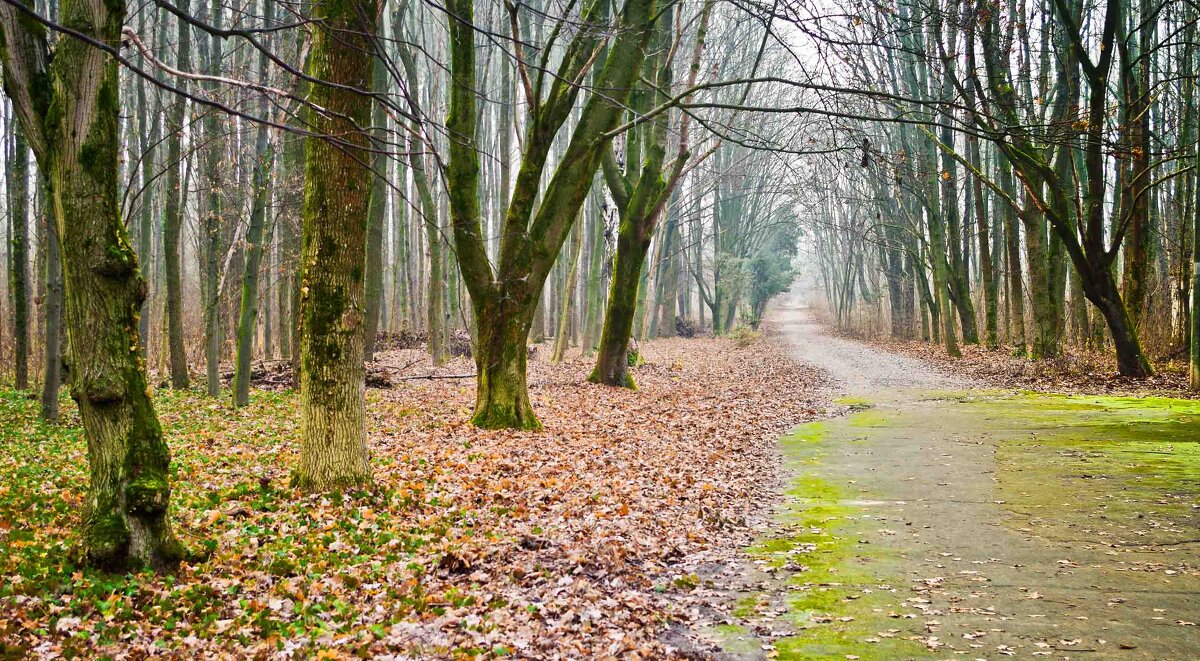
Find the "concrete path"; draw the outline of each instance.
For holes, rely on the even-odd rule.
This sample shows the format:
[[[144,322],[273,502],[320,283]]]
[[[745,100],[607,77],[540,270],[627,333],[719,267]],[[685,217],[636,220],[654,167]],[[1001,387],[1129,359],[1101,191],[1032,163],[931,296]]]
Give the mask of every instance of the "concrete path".
[[[836,394],[854,413],[807,427],[780,443],[794,480],[770,533],[749,552],[762,572],[741,595],[731,624],[710,631],[737,658],[1128,659],[1200,659],[1200,540],[1197,478],[1170,472],[1195,460],[1196,438],[1131,438],[1128,444],[1113,443],[1113,435],[1161,429],[1194,432],[1199,419],[1167,407],[1155,415],[1102,402],[1013,396],[981,390],[914,360],[826,334],[791,293],[774,304],[770,321],[789,339],[799,360],[824,368],[837,378]],[[1147,461],[1132,450],[1157,456]]]

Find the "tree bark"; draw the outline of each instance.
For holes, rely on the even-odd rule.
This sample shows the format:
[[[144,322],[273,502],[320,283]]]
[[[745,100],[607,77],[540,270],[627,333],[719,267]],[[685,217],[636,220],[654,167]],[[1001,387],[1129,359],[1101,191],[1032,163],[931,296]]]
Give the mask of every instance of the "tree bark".
[[[178,97],[171,111],[171,128],[173,132],[168,145],[166,186],[167,190],[163,230],[163,248],[167,295],[166,311],[168,328],[169,361],[172,387],[176,389],[185,389],[189,387],[188,365],[184,340],[180,239],[183,219],[183,207],[186,196],[181,177],[182,163],[182,139],[184,128],[186,99]],[[190,39],[190,25],[178,19],[177,67],[186,70],[189,65]],[[185,13],[189,12],[189,0],[176,0],[178,8]]]
[[[263,237],[267,205],[269,201],[268,175],[273,171],[274,147],[269,138],[267,125],[261,122],[257,128],[254,157],[255,161],[252,188],[252,207],[245,242],[246,247],[238,325],[237,329],[233,402],[235,408],[249,404],[249,389],[259,302],[259,273],[264,247]],[[263,0],[264,10],[264,22],[269,25],[274,21],[274,0]],[[258,71],[265,74],[267,68],[267,55],[260,52]],[[260,100],[259,113],[265,116],[270,108],[265,96]]]
[[[425,144],[416,137],[420,131],[420,125],[414,121],[408,141],[409,164],[418,198],[418,206],[426,239],[429,274],[426,309],[427,350],[434,365],[443,365],[447,358],[444,340],[443,315],[445,284],[438,213],[425,163]],[[405,44],[399,44],[398,48],[408,84],[409,107],[414,117],[423,117],[418,101],[420,85],[414,57]]]
[[[28,174],[28,148],[24,134],[14,123],[14,133],[11,145],[11,159],[7,173],[9,189],[8,201],[11,232],[10,237],[10,285],[13,304],[14,371],[14,387],[18,390],[28,390],[30,288],[29,283]]]
[[[585,228],[581,222],[575,229],[571,245],[571,256],[567,267],[566,278],[560,298],[560,306],[558,312],[558,321],[555,334],[555,341],[552,362],[558,363],[562,361],[569,344],[569,332],[580,256],[582,249]]]
[[[44,31],[9,4],[0,8],[5,89],[13,99],[19,119],[50,182],[65,279],[65,315],[72,365],[72,396],[78,403],[88,449],[90,489],[83,511],[82,558],[88,565],[118,572],[145,566],[168,570],[184,557],[184,549],[172,533],[167,517],[170,490],[168,474],[169,454],[152,404],[139,351],[137,317],[146,290],[119,211],[118,167],[119,145],[119,82],[116,63],[110,56],[78,39],[58,39],[52,65]],[[62,11],[82,32],[114,49],[120,46],[125,5],[84,0],[63,0]]]
[[[641,65],[655,15],[656,0],[631,0],[624,5],[596,87],[613,92],[589,94],[565,151],[541,196],[537,193],[555,137],[571,113],[580,89],[569,82],[591,67],[599,33],[580,29],[566,46],[555,75],[547,79],[548,90],[544,100],[535,99],[516,186],[505,215],[498,267],[494,269],[487,255],[479,209],[479,153],[475,143],[477,124],[474,1],[453,0],[448,10],[459,19],[451,22],[450,42],[452,79],[447,127],[450,145],[447,178],[457,258],[476,313],[477,406],[473,420],[479,426],[533,429],[540,426],[529,405],[525,382],[526,341],[532,316],[547,277],[586,196],[600,160],[611,140],[605,135],[616,126]],[[597,23],[603,3],[588,3],[583,10],[583,22]]]
[[[210,109],[204,121],[204,133],[208,142],[205,157],[206,179],[209,187],[207,210],[201,223],[204,285],[202,289],[203,298],[206,381],[207,392],[210,397],[218,397],[220,390],[220,377],[219,370],[221,334],[220,321],[219,261],[221,249],[222,227],[222,214],[223,162],[226,157],[223,138],[219,134],[221,130],[221,117],[215,109]],[[213,34],[209,49],[209,74],[219,76],[222,48],[222,39]],[[223,9],[218,0],[213,0],[211,7],[212,15],[211,20],[215,28],[220,29],[223,23]],[[215,96],[217,92],[217,84],[210,81],[207,85],[208,92]]]
[[[474,355],[477,371],[477,400],[471,423],[481,428],[494,429],[502,428],[536,430],[541,428],[541,423],[533,412],[528,393],[526,374],[528,351],[526,344],[534,308],[528,301],[512,302],[503,300],[475,306],[478,330]]]
[[[63,278],[58,231],[58,222],[55,216],[55,207],[52,203],[48,179],[43,175],[42,179],[46,196],[45,212],[48,216],[46,222],[47,255],[46,266],[45,330],[41,411],[43,421],[56,422],[59,416],[59,393],[63,369],[62,352],[62,336]]]
[[[623,222],[618,235],[618,244],[596,364],[588,379],[594,383],[637,389],[636,385],[628,370],[628,350],[636,308],[637,295],[642,269],[650,241],[649,237],[642,234],[643,227]]]
[[[1011,333],[1008,341],[1014,345],[1017,354],[1023,356],[1027,354],[1025,319],[1025,310],[1024,273],[1020,252],[1020,226],[1014,210],[1009,205],[1005,205],[1003,220],[1009,294],[1009,313],[1012,320]],[[1013,182],[1011,165],[1003,154],[996,154],[999,167],[999,182],[1003,191],[1011,197],[1015,197],[1015,186]]]
[[[1192,251],[1191,292],[1190,297],[1191,303],[1189,361],[1190,367],[1190,386],[1193,391],[1200,391],[1200,179],[1196,180],[1194,187],[1193,211],[1191,220],[1193,224],[1192,231]],[[1196,166],[1200,168],[1200,154],[1194,157]]]
[[[370,136],[361,127],[369,127],[372,98],[357,91],[370,88],[377,9],[370,0],[321,1],[313,7],[314,14],[325,19],[313,33],[308,69],[310,77],[338,85],[312,85],[309,90],[310,103],[328,112],[310,111],[310,126],[316,135],[306,139],[307,176],[303,215],[301,310],[301,458],[293,482],[308,492],[338,491],[369,486],[372,481],[365,442],[364,325],[364,284],[366,221],[370,187]],[[324,136],[336,136],[338,144]]]
[[[368,225],[366,255],[366,315],[364,337],[364,358],[368,361],[374,360],[374,347],[379,330],[383,303],[383,250],[385,215],[387,207],[388,182],[386,178],[388,170],[388,160],[384,141],[387,119],[382,102],[375,101],[374,105],[372,124],[375,128],[375,152],[372,157],[372,173],[370,198],[368,209]],[[380,94],[387,93],[387,70],[378,56],[373,63],[373,89]]]

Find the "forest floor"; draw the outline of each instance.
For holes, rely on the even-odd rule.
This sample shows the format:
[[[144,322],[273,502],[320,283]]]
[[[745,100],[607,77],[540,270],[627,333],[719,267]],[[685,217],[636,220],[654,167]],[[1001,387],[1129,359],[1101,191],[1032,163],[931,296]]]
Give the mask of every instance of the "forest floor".
[[[925,361],[827,334],[793,294],[777,302],[771,315],[801,361],[834,373],[839,381],[830,394],[852,411],[846,416],[802,425],[780,442],[792,481],[769,529],[748,550],[747,568],[724,585],[724,597],[736,603],[731,615],[699,629],[699,637],[719,641],[730,658],[833,659],[894,659],[917,658],[1190,659],[1200,647],[1200,562],[1200,404],[1187,400],[1003,392],[929,366]]]
[[[1187,360],[1163,359],[1153,361],[1156,373],[1149,377],[1133,379],[1120,376],[1117,370],[1115,356],[1111,350],[1098,351],[1068,348],[1063,356],[1055,359],[1035,360],[1015,353],[1012,346],[990,351],[980,345],[961,345],[962,358],[950,358],[940,344],[916,341],[874,340],[866,342],[887,352],[910,356],[935,366],[941,371],[993,387],[1022,389],[1046,393],[1100,395],[1155,396],[1189,399],[1200,398],[1200,392],[1189,389],[1189,375]]]
[[[239,409],[192,391],[157,390],[155,401],[173,457],[172,521],[190,545],[211,549],[211,557],[172,576],[115,576],[79,569],[71,559],[87,482],[86,453],[77,415],[68,400],[63,425],[47,426],[38,420],[36,398],[9,390],[0,396],[0,659],[30,657],[373,658],[661,658],[686,651],[705,656],[683,633],[700,615],[699,566],[737,557],[759,532],[782,481],[777,438],[797,423],[824,415],[830,403],[814,392],[827,375],[789,359],[781,340],[763,339],[676,339],[642,343],[643,364],[632,371],[641,389],[634,393],[585,383],[591,362],[578,358],[556,366],[544,360],[545,346],[529,364],[532,399],[544,432],[485,432],[467,424],[475,387],[471,378],[399,379],[472,373],[470,361],[460,358],[435,371],[418,351],[385,351],[371,371],[393,386],[368,390],[368,431],[376,491],[346,498],[306,497],[289,488],[289,469],[298,462],[298,398],[288,391],[254,390],[248,407]]]

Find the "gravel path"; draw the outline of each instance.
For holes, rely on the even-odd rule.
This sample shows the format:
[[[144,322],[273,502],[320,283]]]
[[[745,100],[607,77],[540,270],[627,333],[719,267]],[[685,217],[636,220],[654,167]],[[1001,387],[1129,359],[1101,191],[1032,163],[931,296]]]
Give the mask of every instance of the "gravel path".
[[[809,312],[801,292],[794,290],[783,295],[772,304],[768,319],[793,345],[796,358],[802,362],[823,368],[839,383],[838,392],[844,395],[866,395],[894,389],[927,391],[936,390],[965,389],[975,385],[962,378],[939,371],[914,358],[880,351],[854,341],[828,335]]]

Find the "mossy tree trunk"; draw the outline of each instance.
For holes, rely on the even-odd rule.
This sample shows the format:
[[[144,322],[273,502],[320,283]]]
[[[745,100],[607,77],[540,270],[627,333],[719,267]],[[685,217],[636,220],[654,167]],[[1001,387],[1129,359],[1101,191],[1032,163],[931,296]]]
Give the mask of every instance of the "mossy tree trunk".
[[[307,179],[302,221],[301,352],[301,407],[302,443],[300,463],[294,477],[295,484],[306,491],[336,491],[370,486],[371,478],[365,441],[364,302],[365,247],[371,178],[368,128],[372,109],[371,97],[355,90],[370,89],[377,9],[371,0],[321,0],[311,8],[319,26],[314,30],[307,73],[313,78],[337,85],[311,85],[308,101],[327,112],[310,111],[309,123],[316,136],[307,138]]]
[[[664,206],[677,185],[689,158],[687,120],[682,119],[678,152],[669,168],[664,172],[669,117],[665,113],[626,134],[626,161],[629,171],[622,172],[612,151],[605,153],[603,164],[604,175],[620,217],[613,273],[596,363],[588,381],[619,387],[637,388],[628,371],[628,351],[637,311],[643,271],[656,224]],[[638,90],[632,104],[636,112],[645,113],[651,106],[665,102],[665,91],[671,88],[673,63],[667,55],[673,52],[671,31],[674,9],[668,9],[657,24],[651,50],[655,54],[648,63],[655,67],[656,81],[652,89]],[[693,86],[698,75],[708,24],[714,4],[711,0],[702,8],[687,84]]]
[[[643,223],[636,225],[623,221],[618,235],[617,250],[596,363],[588,378],[590,382],[636,389],[635,383],[628,371],[628,349],[633,327],[640,276],[650,241]]]
[[[184,550],[172,532],[167,516],[170,492],[168,477],[169,454],[150,398],[138,341],[138,314],[146,289],[119,210],[118,166],[119,148],[119,82],[116,62],[107,54],[77,39],[59,38],[51,60],[44,30],[10,5],[0,7],[5,87],[42,168],[49,177],[65,280],[65,315],[72,370],[72,397],[77,401],[88,448],[90,487],[83,514],[82,559],[93,566],[118,572],[145,566],[168,570],[184,557]],[[125,5],[91,0],[62,0],[61,23],[115,49],[120,47]]]
[[[478,426],[533,429],[540,426],[529,405],[525,379],[526,344],[530,323],[547,277],[576,218],[611,139],[607,136],[623,115],[625,99],[638,76],[655,17],[656,0],[626,0],[594,88],[607,92],[589,94],[563,155],[540,197],[538,191],[555,138],[572,110],[581,87],[573,83],[592,66],[602,29],[578,29],[565,46],[553,76],[539,76],[527,89],[530,114],[523,155],[512,196],[505,212],[497,266],[488,258],[480,213],[479,194],[480,168],[476,138],[477,134],[474,0],[453,0],[447,9],[459,20],[450,21],[451,85],[447,124],[450,146],[447,171],[452,226],[462,277],[471,295],[476,325],[477,405],[473,420]],[[596,25],[607,23],[607,0],[591,0],[582,7],[581,23]]]
[[[496,429],[503,428],[534,430],[541,428],[541,424],[532,409],[527,387],[526,370],[528,351],[526,344],[535,306],[521,295],[487,305],[475,305],[478,330],[474,355],[477,372],[476,404],[471,423],[482,428]]]
[[[935,314],[940,322],[940,336],[947,354],[952,357],[961,357],[961,352],[958,347],[954,316],[950,303],[949,267],[946,256],[947,240],[944,225],[937,206],[938,199],[935,186],[928,187],[931,207],[927,216],[929,232],[929,256],[932,263],[933,298],[936,305]]]
[[[1025,230],[1026,255],[1029,266],[1029,283],[1032,314],[1032,335],[1029,354],[1034,358],[1040,359],[1057,357],[1061,353],[1060,315],[1057,310],[1052,269],[1052,257],[1049,243],[1052,239],[1047,236],[1047,227],[1044,211],[1031,202],[1020,213]],[[1037,186],[1039,191],[1044,190],[1044,184],[1027,177],[1026,186]],[[1038,192],[1039,197],[1045,194]]]
[[[176,99],[171,111],[170,129],[172,133],[168,143],[166,183],[166,201],[164,209],[163,234],[163,254],[167,296],[166,302],[167,332],[171,385],[177,389],[186,389],[189,385],[189,379],[184,334],[180,242],[183,218],[183,209],[186,196],[181,174],[183,168],[182,139],[184,129],[186,100],[181,96]],[[189,65],[191,27],[186,22],[178,20],[178,31],[176,67],[185,71]],[[175,0],[178,7],[184,14],[189,12],[189,0]]]

